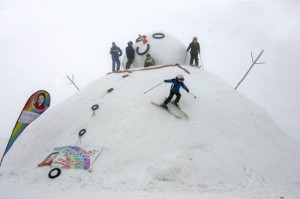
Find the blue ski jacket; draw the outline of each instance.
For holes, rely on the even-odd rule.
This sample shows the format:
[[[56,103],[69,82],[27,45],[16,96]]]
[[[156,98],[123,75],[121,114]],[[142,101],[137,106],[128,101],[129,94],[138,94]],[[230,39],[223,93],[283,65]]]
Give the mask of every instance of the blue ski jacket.
[[[168,83],[172,83],[171,90],[171,92],[175,93],[179,93],[179,91],[180,87],[181,87],[187,91],[188,93],[189,91],[189,90],[183,82],[179,82],[175,79],[171,79],[169,80],[164,80],[164,82]]]
[[[129,58],[134,59],[135,57],[135,51],[133,47],[129,46],[126,47],[126,52],[127,58]]]
[[[111,46],[110,53],[111,54],[113,58],[119,58],[117,57],[122,56],[122,51],[119,47],[115,46],[113,46],[112,48]]]

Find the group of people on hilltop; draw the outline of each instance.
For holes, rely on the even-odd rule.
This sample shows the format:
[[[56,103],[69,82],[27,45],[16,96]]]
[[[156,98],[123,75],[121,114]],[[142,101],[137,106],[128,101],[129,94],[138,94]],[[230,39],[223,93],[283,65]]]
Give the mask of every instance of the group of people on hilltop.
[[[112,71],[119,71],[120,69],[120,62],[119,57],[122,56],[123,52],[122,51],[115,43],[116,42],[112,42],[112,46],[110,50],[110,53],[112,57]],[[128,45],[125,50],[126,52],[127,60],[126,64],[125,69],[126,70],[130,69],[131,64],[132,64],[135,57],[135,51],[133,47],[133,43],[134,42],[130,41],[127,43]],[[146,55],[145,63],[144,61],[144,67],[154,66],[155,65],[155,61],[154,60],[148,52]]]
[[[180,100],[181,96],[180,91],[179,91],[181,87],[188,92],[189,92],[189,90],[187,86],[183,83],[184,79],[183,75],[177,75],[176,77],[172,79],[167,79],[163,81],[166,83],[172,83],[172,84],[169,95],[163,102],[160,106],[166,109],[168,109],[168,108],[167,104],[171,101],[174,96],[175,95],[177,96],[176,97],[173,103],[173,104],[179,108],[178,104]],[[190,65],[193,66],[197,66],[197,68],[199,64],[198,60],[198,55],[200,55],[200,45],[197,40],[197,37],[194,37],[192,41],[189,45],[186,51],[187,52],[191,51],[190,52]],[[113,41],[112,46],[110,52],[112,59],[113,63],[112,68],[113,71],[118,70],[116,71],[120,70],[120,62],[119,57],[122,56],[122,50],[118,47],[116,45]],[[129,40],[126,50],[127,61],[126,66],[126,70],[128,70],[133,62],[133,61],[135,57],[135,51],[133,47],[133,42]],[[146,59],[144,65],[146,67],[152,66],[156,64],[154,60],[149,53],[147,54],[146,55]],[[117,64],[117,68],[115,68],[115,64]],[[192,64],[195,62],[195,65]]]
[[[198,57],[198,53],[200,56],[200,45],[197,40],[197,37],[194,37],[192,41],[189,45],[186,51],[189,52],[190,50],[190,66],[194,66],[198,67],[199,66]],[[110,50],[110,53],[112,57],[112,71],[119,71],[120,69],[120,62],[119,57],[123,54],[121,49],[114,43],[116,42],[112,42],[112,46]],[[133,47],[133,43],[134,42],[130,41],[127,43],[128,45],[125,50],[126,52],[127,60],[125,68],[125,70],[128,70],[133,62],[135,57],[135,51]],[[155,61],[151,56],[148,52],[144,63],[144,67],[154,66],[155,65]],[[195,64],[192,63],[196,62],[195,63]]]

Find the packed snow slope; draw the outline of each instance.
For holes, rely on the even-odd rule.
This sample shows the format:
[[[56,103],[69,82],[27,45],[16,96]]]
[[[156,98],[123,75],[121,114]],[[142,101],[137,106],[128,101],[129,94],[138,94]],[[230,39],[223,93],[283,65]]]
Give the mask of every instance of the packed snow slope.
[[[72,190],[73,196],[79,198],[89,198],[89,193],[105,191],[128,193],[133,192],[154,193],[194,193],[198,197],[207,194],[221,194],[221,199],[223,194],[234,193],[230,198],[238,198],[242,195],[254,198],[252,194],[266,198],[278,198],[283,195],[293,199],[299,197],[300,183],[300,148],[285,133],[281,131],[264,110],[242,95],[214,74],[195,68],[184,66],[190,74],[175,66],[151,70],[131,72],[128,77],[123,77],[124,73],[113,73],[100,78],[58,105],[49,109],[28,127],[17,140],[5,158],[0,169],[0,192],[7,198],[11,197],[8,185],[38,187],[44,191],[35,193],[46,197],[47,194]],[[37,167],[55,148],[68,145],[105,147],[103,152],[92,166],[92,172],[76,169],[63,169],[61,175],[55,179],[48,179],[49,167]],[[146,94],[143,93],[167,79],[173,78],[179,74],[184,74],[186,86],[196,98],[181,89],[182,97],[180,101],[181,108],[189,115],[188,119],[184,118],[178,119],[162,109],[151,104],[151,100],[160,104],[168,95],[171,84],[163,83]],[[82,129],[87,129],[86,133],[78,143],[78,132]],[[91,107],[96,104],[100,105],[94,116]],[[32,192],[29,187],[20,198],[26,198],[26,192]],[[106,92],[111,88],[115,89],[111,93]],[[171,110],[176,111],[169,103]],[[169,198],[177,198],[175,194]]]

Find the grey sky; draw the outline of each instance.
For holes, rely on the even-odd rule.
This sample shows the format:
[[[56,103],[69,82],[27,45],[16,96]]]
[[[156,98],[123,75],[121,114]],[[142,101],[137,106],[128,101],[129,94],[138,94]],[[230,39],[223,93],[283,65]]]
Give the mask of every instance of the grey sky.
[[[77,91],[71,86],[67,86],[66,75],[74,74],[77,84],[81,88],[111,70],[111,59],[108,51],[113,40],[124,50],[128,41],[136,39],[139,34],[145,34],[155,31],[163,31],[173,35],[186,45],[190,42],[193,36],[198,36],[202,52],[201,56],[206,70],[217,74],[234,87],[251,65],[251,50],[256,57],[263,48],[265,52],[260,60],[267,64],[255,66],[238,90],[261,106],[265,108],[283,130],[300,142],[300,137],[297,132],[300,126],[299,86],[300,26],[300,2],[295,0],[269,1],[202,1],[194,0],[176,1],[166,0],[162,1],[112,0],[106,2],[94,0],[0,0],[0,66],[2,74],[0,81],[0,137],[9,137],[17,118],[29,96],[34,92],[40,89],[47,90],[52,96],[52,107]]]

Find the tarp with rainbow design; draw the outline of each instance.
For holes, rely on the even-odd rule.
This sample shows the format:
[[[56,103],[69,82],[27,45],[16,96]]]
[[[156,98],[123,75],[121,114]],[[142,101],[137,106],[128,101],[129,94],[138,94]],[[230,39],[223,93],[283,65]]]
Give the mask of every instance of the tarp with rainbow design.
[[[50,105],[50,96],[48,92],[43,90],[39,90],[30,96],[30,97],[27,101],[18,119],[12,133],[5,150],[1,160],[0,165],[1,166],[3,159],[6,154],[10,149],[16,140],[28,125],[41,115]]]
[[[58,147],[54,148],[55,152],[51,153],[43,162],[38,165],[40,167],[48,166],[64,168],[70,168],[87,170],[91,167],[91,163],[93,163],[101,152],[103,150],[89,149],[86,150],[80,147],[76,146],[65,146],[63,147]]]

